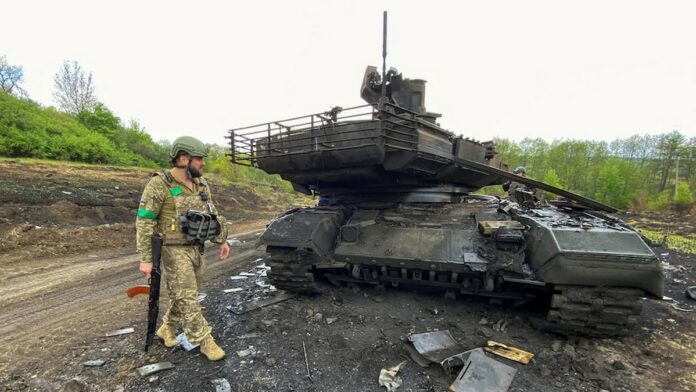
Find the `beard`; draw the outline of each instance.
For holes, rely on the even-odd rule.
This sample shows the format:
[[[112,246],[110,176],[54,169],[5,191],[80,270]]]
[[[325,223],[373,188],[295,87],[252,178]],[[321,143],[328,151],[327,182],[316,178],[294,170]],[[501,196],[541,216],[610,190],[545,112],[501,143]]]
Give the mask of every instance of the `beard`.
[[[191,178],[197,178],[202,176],[202,169],[197,169],[189,165],[188,170],[190,174]]]

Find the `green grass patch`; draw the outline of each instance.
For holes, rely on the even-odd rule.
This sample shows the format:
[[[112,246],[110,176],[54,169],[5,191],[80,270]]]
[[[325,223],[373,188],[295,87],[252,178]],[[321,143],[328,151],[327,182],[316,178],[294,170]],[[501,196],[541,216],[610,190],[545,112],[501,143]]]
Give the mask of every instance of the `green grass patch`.
[[[667,247],[683,253],[696,254],[696,238],[666,233],[661,231],[639,228],[638,231],[653,242],[655,243],[662,244]]]

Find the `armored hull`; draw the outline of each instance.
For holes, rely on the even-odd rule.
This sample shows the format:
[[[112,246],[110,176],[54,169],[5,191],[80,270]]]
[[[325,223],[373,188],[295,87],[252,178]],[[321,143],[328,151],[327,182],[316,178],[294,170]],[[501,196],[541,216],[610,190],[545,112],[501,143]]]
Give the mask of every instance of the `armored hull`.
[[[637,232],[619,220],[604,213],[615,210],[597,202],[536,181],[514,177],[496,160],[493,142],[481,143],[452,134],[435,124],[431,113],[413,112],[383,97],[378,103],[346,109],[336,108],[323,113],[230,130],[231,158],[234,163],[254,166],[292,182],[298,192],[321,194],[321,206],[290,210],[272,221],[260,239],[270,255],[270,277],[279,289],[307,293],[316,292],[318,280],[438,288],[456,295],[476,295],[520,302],[540,298],[548,302],[547,326],[563,332],[603,335],[624,334],[636,323],[641,311],[641,299],[646,296],[662,297],[664,277],[659,260]],[[557,206],[532,201],[518,203],[471,193],[484,186],[499,184],[510,178],[566,197],[570,201]]]

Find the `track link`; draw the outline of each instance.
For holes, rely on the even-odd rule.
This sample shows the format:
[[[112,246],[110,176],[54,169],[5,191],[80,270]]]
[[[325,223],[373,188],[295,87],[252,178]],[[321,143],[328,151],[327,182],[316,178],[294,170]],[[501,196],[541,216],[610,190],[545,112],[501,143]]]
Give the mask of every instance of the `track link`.
[[[309,252],[297,250],[293,248],[282,248],[270,247],[266,250],[270,255],[270,259],[267,264],[272,268],[268,271],[268,276],[271,281],[278,289],[305,294],[313,294],[318,292],[314,274],[312,268],[315,256]]]
[[[552,295],[550,310],[547,316],[550,329],[566,334],[579,334],[593,336],[619,336],[628,334],[638,321],[642,308],[641,298],[645,295],[644,291],[638,289],[566,286],[559,286],[555,288],[561,292]]]

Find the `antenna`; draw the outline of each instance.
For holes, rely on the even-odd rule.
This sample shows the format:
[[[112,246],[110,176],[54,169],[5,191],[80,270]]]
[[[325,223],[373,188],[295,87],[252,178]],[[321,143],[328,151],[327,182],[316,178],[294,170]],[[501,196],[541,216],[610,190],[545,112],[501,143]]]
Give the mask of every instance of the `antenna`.
[[[382,50],[383,64],[381,95],[382,97],[386,97],[386,67],[387,45],[387,11],[384,11],[383,14],[383,52]]]

